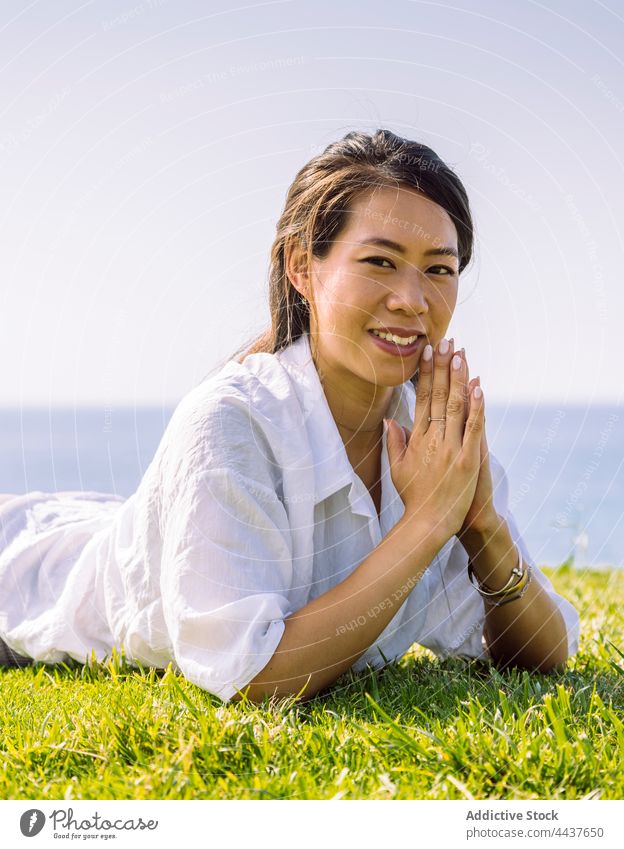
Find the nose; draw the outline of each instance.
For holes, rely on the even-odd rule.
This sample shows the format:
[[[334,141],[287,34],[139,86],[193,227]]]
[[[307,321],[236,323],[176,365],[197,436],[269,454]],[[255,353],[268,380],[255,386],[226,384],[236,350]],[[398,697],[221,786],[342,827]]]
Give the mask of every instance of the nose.
[[[386,300],[389,309],[402,310],[409,314],[417,315],[428,312],[429,306],[427,292],[427,281],[424,275],[418,271],[412,271],[400,281],[396,280],[389,288]]]

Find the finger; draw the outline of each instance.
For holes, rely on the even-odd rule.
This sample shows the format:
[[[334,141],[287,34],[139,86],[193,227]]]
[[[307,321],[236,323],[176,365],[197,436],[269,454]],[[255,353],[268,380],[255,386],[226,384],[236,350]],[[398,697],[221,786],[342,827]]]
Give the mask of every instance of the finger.
[[[466,380],[466,362],[458,352],[451,360],[449,396],[446,408],[446,417],[445,442],[450,442],[457,452],[461,451],[466,419],[466,397],[467,393]]]
[[[429,424],[428,418],[430,414],[430,398],[432,382],[433,364],[433,351],[432,346],[428,344],[423,351],[420,361],[419,368],[419,375],[416,390],[416,403],[414,417],[414,430],[418,433],[424,434],[427,431]]]
[[[484,427],[481,436],[480,445],[481,467],[486,473],[489,469],[489,456],[487,443],[486,439],[486,435],[485,422]]]
[[[482,468],[484,468],[486,472],[489,472],[489,447],[487,442],[486,427],[486,420],[484,414],[484,425],[481,438],[480,447],[481,458],[482,458],[481,464]]]
[[[450,381],[449,367],[453,352],[453,345],[448,340],[442,338],[434,355],[433,380],[431,394],[431,418],[438,420],[430,422],[430,427],[443,433],[445,426],[446,409],[449,395]]]
[[[479,385],[472,390],[470,398],[470,407],[469,416],[465,428],[462,449],[462,453],[466,455],[468,460],[477,468],[480,468],[480,446],[482,435],[484,429],[485,411],[485,402],[484,395]],[[481,393],[481,398],[475,395],[479,392]]]
[[[404,428],[392,419],[386,419],[387,429],[387,435],[386,440],[389,465],[392,470],[396,463],[400,462],[403,458],[406,448]]]
[[[465,397],[465,413],[464,420],[467,421],[469,415],[470,407],[470,398],[473,390],[478,384],[479,386],[478,378],[474,378],[467,383],[467,389]]]
[[[464,423],[467,419],[469,414],[469,399],[472,385],[472,381],[470,379],[470,371],[465,352],[465,348],[461,348],[460,353],[465,363],[465,368],[466,388],[464,396],[465,406]]]

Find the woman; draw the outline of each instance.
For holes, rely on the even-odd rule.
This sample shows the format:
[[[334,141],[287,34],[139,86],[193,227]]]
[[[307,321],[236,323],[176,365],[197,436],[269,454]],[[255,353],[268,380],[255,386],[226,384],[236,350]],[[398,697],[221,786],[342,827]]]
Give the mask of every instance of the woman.
[[[471,258],[473,234],[468,199],[459,178],[429,148],[381,129],[373,135],[352,131],[302,167],[290,188],[272,249],[270,283],[271,329],[244,353],[192,390],[177,407],[136,493],[127,500],[99,493],[30,493],[7,501],[0,510],[4,541],[0,558],[0,633],[10,654],[47,662],[107,656],[114,645],[140,663],[164,668],[171,662],[194,682],[225,700],[301,693],[307,698],[330,686],[345,670],[379,666],[404,654],[415,641],[439,654],[486,658],[543,671],[560,668],[578,649],[579,614],[532,562],[509,510],[505,471],[487,449],[484,401],[479,379],[469,380],[467,356],[444,337],[456,304],[460,274]]]

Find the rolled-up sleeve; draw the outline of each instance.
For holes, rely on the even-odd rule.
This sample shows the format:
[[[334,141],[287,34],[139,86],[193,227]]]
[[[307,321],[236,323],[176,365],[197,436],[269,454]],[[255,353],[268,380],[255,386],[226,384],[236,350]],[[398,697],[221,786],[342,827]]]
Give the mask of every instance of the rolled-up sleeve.
[[[229,410],[227,417],[229,432],[223,430],[223,410],[219,410],[220,427],[204,429],[203,439],[229,440],[223,451],[214,445],[207,451],[186,435],[179,450],[185,448],[194,459],[175,464],[176,485],[165,506],[162,523],[163,542],[161,576],[163,611],[177,667],[188,679],[226,701],[246,685],[265,667],[279,644],[285,628],[284,620],[292,611],[287,597],[293,581],[291,535],[286,511],[272,483],[272,475],[258,443],[246,430],[246,411]],[[217,464],[235,456],[236,460],[223,467]]]
[[[485,612],[481,597],[467,575],[468,555],[458,539],[452,538],[437,556],[430,567],[432,571],[432,588],[422,635],[418,642],[435,652],[439,656],[455,655],[483,659],[490,659],[484,634]],[[567,629],[568,658],[577,653],[579,645],[580,621],[579,613],[572,603],[556,592],[551,581],[536,565],[530,554],[509,507],[509,483],[504,467],[490,451],[490,461],[494,490],[494,505],[498,514],[506,520],[513,540],[520,546],[524,561],[532,566],[532,580],[536,581],[547,591],[563,618]]]

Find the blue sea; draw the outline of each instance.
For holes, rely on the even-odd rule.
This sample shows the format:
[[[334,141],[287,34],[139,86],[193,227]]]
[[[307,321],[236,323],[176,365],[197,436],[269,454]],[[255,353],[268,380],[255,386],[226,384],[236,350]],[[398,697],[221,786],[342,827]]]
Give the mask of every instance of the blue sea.
[[[624,567],[624,409],[615,405],[586,407],[560,405],[520,406],[489,405],[486,412],[489,447],[507,469],[511,510],[536,563],[555,566],[567,560],[579,568],[613,566]],[[91,490],[128,496],[134,492],[152,458],[174,408],[117,408],[0,409],[0,492],[23,493],[30,491]]]

